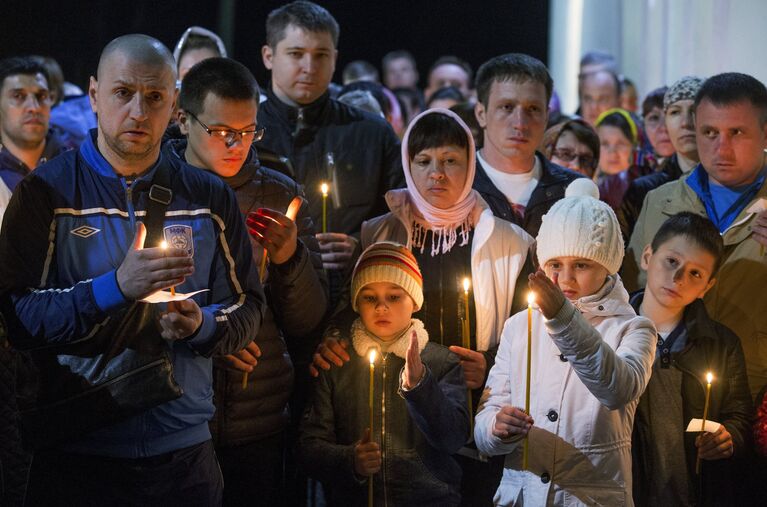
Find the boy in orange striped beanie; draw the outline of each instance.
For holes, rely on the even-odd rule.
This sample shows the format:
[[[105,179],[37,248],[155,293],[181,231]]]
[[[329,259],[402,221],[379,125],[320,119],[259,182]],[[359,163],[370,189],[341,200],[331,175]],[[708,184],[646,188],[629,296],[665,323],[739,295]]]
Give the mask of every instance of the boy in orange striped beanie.
[[[360,316],[350,327],[350,340],[356,353],[345,367],[321,371],[315,386],[314,396],[301,426],[300,453],[308,474],[322,482],[330,505],[363,505],[371,480],[374,504],[458,505],[461,469],[451,455],[459,450],[467,438],[469,427],[465,385],[459,359],[444,346],[428,342],[428,335],[421,321],[411,316],[423,303],[423,281],[416,259],[405,246],[389,242],[378,242],[363,251],[353,272],[351,294],[352,307]]]

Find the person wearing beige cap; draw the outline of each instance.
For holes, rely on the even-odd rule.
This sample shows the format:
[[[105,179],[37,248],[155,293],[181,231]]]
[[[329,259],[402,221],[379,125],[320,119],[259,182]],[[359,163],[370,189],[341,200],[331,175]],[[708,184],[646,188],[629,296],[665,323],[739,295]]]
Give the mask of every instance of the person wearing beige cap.
[[[465,442],[469,433],[469,414],[467,409],[466,390],[459,358],[443,346],[430,342],[422,322],[411,315],[424,304],[423,281],[417,261],[409,249],[393,242],[377,242],[366,249],[357,262],[351,282],[352,306],[359,315],[347,333],[354,349],[346,367],[321,371],[301,427],[298,453],[308,475],[322,482],[330,505],[363,505],[370,490],[374,505],[429,505],[454,506],[459,504],[461,468],[452,456]]]
[[[528,278],[537,303],[531,318],[531,356],[528,356],[528,314],[523,311],[506,320],[494,366],[489,373],[482,405],[476,417],[474,436],[479,451],[489,455],[505,455],[504,473],[494,499],[498,505],[632,505],[631,436],[636,405],[649,380],[656,347],[656,330],[650,320],[637,316],[617,273],[623,257],[623,244],[616,216],[608,204],[598,200],[597,186],[588,179],[576,180],[568,186],[565,198],[555,203],[544,217],[537,239],[537,256],[542,269]],[[527,367],[530,371],[529,412],[519,408],[526,406]],[[523,441],[527,437],[528,464],[523,466]]]
[[[694,123],[694,100],[704,81],[701,77],[685,76],[668,88],[663,97],[664,123],[674,150],[673,154],[663,161],[657,172],[643,176],[632,181],[627,190],[617,214],[624,238],[624,243],[628,243],[641,210],[646,194],[668,182],[676,180],[690,172],[699,163]]]

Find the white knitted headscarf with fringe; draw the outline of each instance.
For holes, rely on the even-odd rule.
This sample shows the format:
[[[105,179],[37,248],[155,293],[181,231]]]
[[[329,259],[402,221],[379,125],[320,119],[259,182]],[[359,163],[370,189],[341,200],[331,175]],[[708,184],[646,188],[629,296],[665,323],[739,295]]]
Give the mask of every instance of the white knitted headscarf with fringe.
[[[414,118],[410,124],[403,138],[401,146],[402,162],[410,202],[423,217],[423,222],[417,218],[410,238],[411,248],[419,248],[422,254],[425,246],[426,231],[430,229],[433,233],[431,255],[449,252],[461,236],[460,247],[468,244],[470,231],[475,224],[472,223],[472,214],[477,202],[477,193],[472,188],[475,172],[476,162],[475,145],[470,129],[457,114],[447,109],[435,108],[423,112]],[[424,117],[430,114],[441,114],[449,117],[455,121],[462,127],[466,134],[468,142],[468,164],[466,178],[463,189],[457,202],[449,208],[445,209],[438,208],[430,204],[419,192],[411,175],[410,160],[408,149],[408,140],[413,127]]]

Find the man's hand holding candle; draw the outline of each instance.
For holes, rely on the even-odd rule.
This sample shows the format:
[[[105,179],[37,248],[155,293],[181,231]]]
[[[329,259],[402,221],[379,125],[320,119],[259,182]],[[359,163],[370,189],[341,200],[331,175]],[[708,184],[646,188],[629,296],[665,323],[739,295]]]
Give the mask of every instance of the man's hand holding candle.
[[[185,277],[190,276],[194,273],[194,265],[193,260],[185,250],[173,248],[164,249],[157,246],[145,249],[146,227],[139,221],[132,245],[116,272],[116,278],[119,288],[126,299],[133,301],[142,299],[156,291],[166,289],[184,282]]]
[[[297,227],[294,221],[281,212],[265,208],[261,208],[256,211],[249,213],[246,221],[250,235],[261,245],[266,249],[271,263],[277,265],[287,262],[295,252],[297,247]]]
[[[240,351],[234,354],[227,355],[220,358],[220,360],[226,368],[232,369],[244,372],[252,372],[254,368],[258,363],[258,359],[261,355],[261,351],[257,344],[253,341]]]

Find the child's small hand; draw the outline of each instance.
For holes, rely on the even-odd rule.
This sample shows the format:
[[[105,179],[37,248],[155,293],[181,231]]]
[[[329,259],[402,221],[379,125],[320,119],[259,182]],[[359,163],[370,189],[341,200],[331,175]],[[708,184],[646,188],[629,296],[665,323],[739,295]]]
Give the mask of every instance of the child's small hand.
[[[485,375],[487,370],[487,363],[484,354],[480,352],[456,346],[450,346],[449,350],[459,356],[466,384],[469,389],[477,389],[483,387],[485,379]]]
[[[530,274],[528,278],[530,289],[535,293],[536,301],[546,319],[552,319],[562,307],[566,299],[563,293],[556,283],[551,281],[540,268],[537,272]]]
[[[424,372],[424,367],[421,361],[418,341],[416,331],[412,331],[411,338],[406,357],[406,361],[403,376],[403,387],[408,390],[416,386],[423,376]]]
[[[493,435],[502,439],[507,439],[516,435],[526,435],[532,427],[534,420],[520,408],[506,405],[496,414],[495,421],[492,431]]]
[[[354,465],[356,473],[360,476],[371,476],[379,471],[381,466],[381,455],[378,444],[371,441],[371,435],[370,428],[366,428],[361,440],[354,445]]]
[[[734,450],[734,446],[731,434],[726,429],[724,425],[720,425],[719,429],[713,433],[704,432],[696,438],[695,443],[701,459],[712,460],[724,459],[732,457]]]

